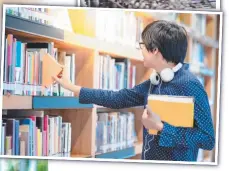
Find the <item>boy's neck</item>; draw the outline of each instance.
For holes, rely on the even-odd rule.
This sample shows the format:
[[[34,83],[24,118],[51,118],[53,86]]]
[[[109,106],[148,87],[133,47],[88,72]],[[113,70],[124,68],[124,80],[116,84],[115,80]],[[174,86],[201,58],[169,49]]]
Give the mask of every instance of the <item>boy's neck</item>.
[[[167,68],[171,68],[171,69],[175,67],[177,65],[173,63],[164,63],[160,65],[159,65],[155,68],[154,68],[159,74],[163,69]]]

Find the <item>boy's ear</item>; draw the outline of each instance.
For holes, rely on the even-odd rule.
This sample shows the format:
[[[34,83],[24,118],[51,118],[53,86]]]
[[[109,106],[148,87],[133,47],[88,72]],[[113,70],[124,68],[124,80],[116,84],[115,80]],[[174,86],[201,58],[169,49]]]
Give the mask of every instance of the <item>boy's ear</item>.
[[[154,48],[152,51],[152,52],[155,56],[159,51],[158,48]]]
[[[152,50],[148,51],[151,55],[155,56],[158,52],[158,50],[159,49],[155,48]]]

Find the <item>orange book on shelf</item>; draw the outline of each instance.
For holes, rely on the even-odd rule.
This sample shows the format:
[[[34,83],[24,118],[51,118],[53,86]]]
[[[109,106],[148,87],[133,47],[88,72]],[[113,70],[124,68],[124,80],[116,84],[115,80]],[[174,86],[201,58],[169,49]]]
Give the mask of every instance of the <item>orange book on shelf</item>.
[[[46,53],[45,53],[42,59],[42,86],[47,87],[53,84],[54,80],[53,80],[52,76],[55,76],[53,75],[60,77],[60,76],[62,73],[63,69],[62,65],[59,64],[50,54]]]
[[[192,97],[176,96],[156,95],[149,95],[148,100],[148,108],[154,113],[160,116],[161,120],[168,123],[169,124],[176,127],[186,127],[192,128],[194,123],[194,100]],[[149,134],[153,134],[155,135],[157,134],[157,130],[148,130]]]

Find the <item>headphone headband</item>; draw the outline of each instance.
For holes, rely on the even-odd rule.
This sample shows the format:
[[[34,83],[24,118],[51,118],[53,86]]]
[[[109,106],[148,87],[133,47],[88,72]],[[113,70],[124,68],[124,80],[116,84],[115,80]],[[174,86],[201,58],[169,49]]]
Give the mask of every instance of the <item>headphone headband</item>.
[[[183,65],[181,64],[183,63],[179,63],[173,68],[171,69],[175,72],[176,72],[181,69]]]

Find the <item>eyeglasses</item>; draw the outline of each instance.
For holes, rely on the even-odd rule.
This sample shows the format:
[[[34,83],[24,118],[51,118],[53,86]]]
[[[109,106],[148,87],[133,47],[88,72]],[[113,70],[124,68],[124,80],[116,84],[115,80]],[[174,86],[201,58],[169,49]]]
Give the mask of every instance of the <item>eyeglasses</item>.
[[[142,49],[145,47],[145,44],[142,42],[137,43],[139,44],[139,47],[137,48]]]

